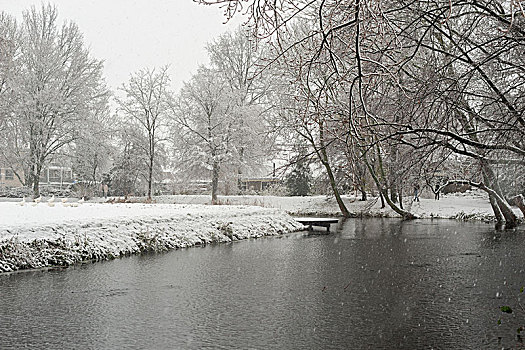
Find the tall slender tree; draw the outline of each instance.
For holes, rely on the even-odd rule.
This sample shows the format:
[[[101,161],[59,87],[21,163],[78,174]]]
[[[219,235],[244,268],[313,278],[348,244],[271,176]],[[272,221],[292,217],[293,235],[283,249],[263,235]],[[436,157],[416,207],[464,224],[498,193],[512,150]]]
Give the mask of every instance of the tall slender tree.
[[[154,177],[154,171],[158,156],[157,151],[160,142],[165,139],[164,128],[167,126],[169,91],[168,91],[170,80],[168,73],[168,66],[164,66],[159,69],[143,69],[132,75],[128,84],[123,84],[119,91],[124,93],[124,98],[117,98],[117,103],[124,116],[131,125],[135,126],[137,131],[142,135],[143,142],[138,143],[143,150],[146,157],[147,177],[147,194],[148,200],[152,200],[152,189]]]

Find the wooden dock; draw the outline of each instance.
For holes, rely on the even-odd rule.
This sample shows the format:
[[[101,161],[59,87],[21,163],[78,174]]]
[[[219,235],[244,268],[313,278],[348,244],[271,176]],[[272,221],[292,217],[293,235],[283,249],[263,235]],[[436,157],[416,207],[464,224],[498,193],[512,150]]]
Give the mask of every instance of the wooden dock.
[[[309,227],[308,228],[311,232],[313,226],[326,227],[328,233],[330,230],[330,225],[334,223],[338,223],[338,219],[334,218],[318,218],[309,217],[305,218],[296,218],[295,220],[302,224]]]

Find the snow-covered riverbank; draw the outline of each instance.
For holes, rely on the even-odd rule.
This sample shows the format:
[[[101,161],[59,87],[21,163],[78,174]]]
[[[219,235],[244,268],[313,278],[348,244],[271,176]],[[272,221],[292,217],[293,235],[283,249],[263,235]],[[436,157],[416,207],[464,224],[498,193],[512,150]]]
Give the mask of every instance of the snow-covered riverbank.
[[[302,229],[302,225],[280,210],[257,207],[186,205],[160,204],[100,204],[88,203],[75,207],[65,207],[60,204],[51,207],[42,203],[35,206],[28,204],[22,206],[12,202],[0,203],[0,272],[59,265],[68,265],[87,260],[103,260],[146,251],[158,251],[217,242],[228,242],[234,240],[281,234]]]
[[[289,215],[339,216],[339,210],[333,198],[323,196],[301,197],[251,196],[235,196],[219,197],[220,202],[227,205],[213,206],[204,204],[209,203],[209,196],[163,196],[155,198],[156,204],[131,204],[87,203],[73,207],[58,203],[51,207],[45,203],[20,205],[13,201],[0,203],[0,272],[59,265],[68,265],[87,260],[102,260],[147,251],[158,251],[204,244],[286,233],[304,228]],[[443,196],[439,201],[429,198],[422,198],[420,202],[405,201],[405,207],[420,218],[439,218],[493,221],[492,209],[485,194],[480,192],[469,193]],[[353,197],[343,197],[350,212],[356,216],[399,217],[389,207],[382,209],[377,197],[363,202]],[[515,208],[516,215],[522,217],[521,211]]]

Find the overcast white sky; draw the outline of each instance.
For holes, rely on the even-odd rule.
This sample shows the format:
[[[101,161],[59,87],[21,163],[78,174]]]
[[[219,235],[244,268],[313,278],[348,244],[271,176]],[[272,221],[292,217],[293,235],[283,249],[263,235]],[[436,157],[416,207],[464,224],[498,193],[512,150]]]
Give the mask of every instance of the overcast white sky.
[[[206,64],[208,60],[205,49],[205,44],[223,32],[233,29],[242,22],[240,18],[225,25],[222,10],[217,6],[198,5],[191,0],[52,0],[48,2],[57,5],[61,23],[65,20],[73,20],[83,32],[85,42],[93,56],[105,61],[105,73],[108,84],[113,90],[128,80],[131,73],[147,67],[151,68],[169,64],[173,88],[177,90],[182,86],[182,82],[188,80],[199,64]],[[0,10],[11,14],[20,19],[23,11],[34,5],[40,7],[43,1],[39,0],[0,0]]]

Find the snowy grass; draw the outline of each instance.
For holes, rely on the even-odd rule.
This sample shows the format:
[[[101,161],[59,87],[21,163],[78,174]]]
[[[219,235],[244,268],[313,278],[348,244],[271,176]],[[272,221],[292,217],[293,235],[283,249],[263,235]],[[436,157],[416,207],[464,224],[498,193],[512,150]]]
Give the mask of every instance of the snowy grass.
[[[151,204],[87,204],[77,207],[65,207],[58,204],[54,207],[50,207],[45,204],[20,206],[15,203],[0,203],[0,209],[4,216],[0,226],[0,272],[8,272],[17,270],[55,266],[66,266],[86,260],[104,260],[149,251],[160,251],[219,242],[230,242],[236,240],[281,234],[302,229],[302,225],[280,210],[254,207]]]
[[[494,216],[487,195],[481,191],[470,191],[465,193],[442,195],[440,201],[432,198],[421,198],[419,202],[413,202],[411,197],[404,197],[404,208],[415,214],[418,218],[436,218],[470,220],[494,221]],[[309,216],[334,216],[341,215],[335,199],[324,196],[294,197],[259,196],[219,196],[219,201],[224,204],[235,205],[255,205],[267,208],[274,208],[281,209],[292,215]],[[382,209],[380,199],[372,198],[366,201],[361,201],[352,196],[343,196],[345,204],[352,215],[358,217],[398,217],[400,216],[388,207]],[[189,195],[176,195],[174,196],[163,196],[155,198],[158,203],[203,204],[207,204],[211,201],[209,196]],[[523,217],[521,211],[515,207],[515,212],[519,217]]]
[[[102,260],[149,251],[159,251],[205,244],[280,234],[304,228],[289,215],[339,216],[339,209],[334,199],[323,196],[299,197],[255,196],[219,196],[220,203],[228,205],[210,206],[210,196],[162,196],[155,198],[156,204],[132,203],[105,204],[101,203],[87,203],[73,207],[57,203],[51,207],[44,202],[34,206],[29,203],[23,206],[15,202],[0,202],[1,219],[0,224],[0,272],[52,266],[65,266],[87,260]],[[405,208],[420,218],[438,218],[491,221],[495,220],[487,197],[483,192],[471,192],[464,194],[442,196],[438,202],[432,198],[421,198],[421,202],[412,202],[411,197],[404,200]],[[378,197],[363,201],[347,195],[344,199],[350,212],[355,216],[386,217],[400,217],[389,208],[382,208]],[[516,208],[515,213],[521,218],[521,212]]]

